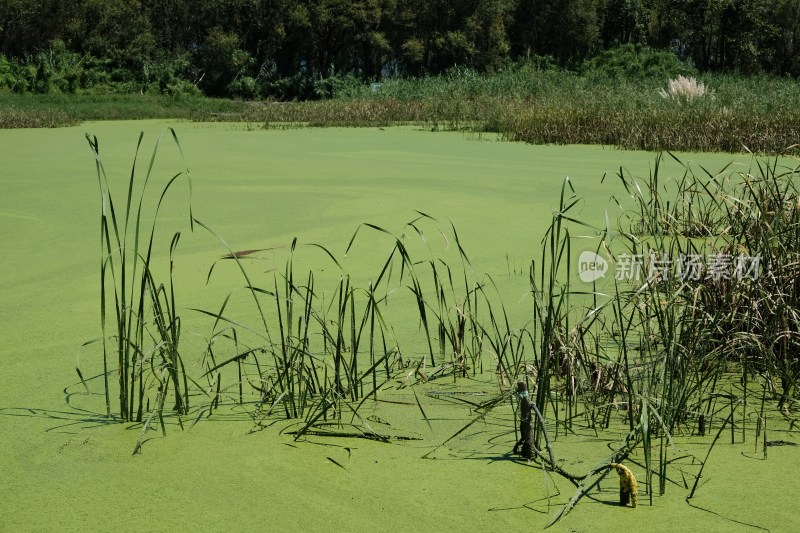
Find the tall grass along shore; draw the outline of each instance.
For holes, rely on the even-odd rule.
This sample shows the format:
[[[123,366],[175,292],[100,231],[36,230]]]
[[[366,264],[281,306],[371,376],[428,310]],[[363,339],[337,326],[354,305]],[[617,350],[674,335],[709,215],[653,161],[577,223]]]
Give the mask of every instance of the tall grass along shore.
[[[669,92],[680,77],[612,77],[587,71],[581,75],[557,70],[544,70],[525,64],[489,76],[457,67],[440,76],[409,79],[391,79],[379,84],[363,84],[349,77],[331,83],[325,99],[296,102],[259,101],[250,103],[194,97],[177,97],[142,95],[0,95],[0,127],[51,127],[74,124],[83,120],[138,118],[183,118],[201,121],[234,121],[267,128],[299,127],[421,125],[427,128],[499,133],[503,139],[540,144],[603,144],[626,149],[743,152],[774,154],[789,153],[800,140],[800,86],[793,79],[770,77],[743,77],[732,75],[705,75],[692,81],[703,87],[703,92],[693,97]]]

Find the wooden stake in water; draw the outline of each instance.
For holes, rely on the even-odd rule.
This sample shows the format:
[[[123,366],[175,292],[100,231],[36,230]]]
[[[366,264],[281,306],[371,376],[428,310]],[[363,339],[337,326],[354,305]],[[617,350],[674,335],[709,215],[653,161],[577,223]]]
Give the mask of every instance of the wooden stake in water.
[[[532,459],[533,455],[532,440],[531,407],[528,388],[527,384],[523,381],[517,382],[517,395],[519,399],[520,425],[520,439],[514,447],[514,453],[519,453],[527,459]]]

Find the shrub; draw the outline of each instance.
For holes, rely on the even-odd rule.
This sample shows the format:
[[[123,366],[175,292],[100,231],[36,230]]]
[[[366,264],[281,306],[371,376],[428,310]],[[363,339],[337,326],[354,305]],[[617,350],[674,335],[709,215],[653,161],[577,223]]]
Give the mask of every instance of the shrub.
[[[11,89],[15,83],[15,78],[12,64],[8,61],[4,55],[0,53],[0,88],[7,88]]]
[[[640,78],[671,77],[677,75],[689,75],[696,74],[696,69],[683,62],[671,52],[662,50],[655,50],[645,46],[625,44],[602,52],[593,58],[584,62],[581,71],[585,74],[593,76],[609,78]]]
[[[255,78],[248,76],[238,76],[232,83],[228,85],[227,91],[230,96],[236,98],[251,99],[257,96],[257,84]]]

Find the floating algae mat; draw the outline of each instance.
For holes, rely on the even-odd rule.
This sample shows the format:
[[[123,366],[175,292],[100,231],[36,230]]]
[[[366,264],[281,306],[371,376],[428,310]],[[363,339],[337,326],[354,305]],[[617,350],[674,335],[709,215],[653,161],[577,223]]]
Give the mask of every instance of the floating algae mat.
[[[598,531],[646,527],[656,530],[796,530],[800,525],[792,500],[799,483],[791,466],[798,458],[797,442],[792,399],[781,402],[781,382],[764,394],[762,367],[750,368],[745,386],[735,360],[713,368],[679,413],[669,413],[658,398],[676,398],[650,370],[667,368],[655,358],[673,316],[658,310],[645,323],[631,313],[628,301],[595,312],[609,329],[588,352],[605,354],[584,364],[563,356],[583,313],[558,310],[587,307],[592,285],[575,285],[569,298],[547,278],[577,271],[576,258],[584,241],[595,248],[599,229],[635,226],[617,205],[628,207],[638,184],[646,201],[656,154],[577,146],[531,146],[453,133],[434,133],[411,128],[262,131],[234,125],[176,123],[179,151],[168,131],[161,139],[141,212],[143,242],[148,242],[156,206],[165,184],[188,166],[192,185],[181,175],[163,198],[153,236],[150,285],[109,275],[125,256],[111,240],[123,231],[128,181],[140,129],[146,132],[139,152],[128,236],[134,235],[139,195],[157,138],[168,124],[152,122],[106,122],[54,130],[0,131],[2,277],[2,408],[3,529],[173,530],[177,528],[316,530],[344,529],[539,530],[558,517],[553,530]],[[141,345],[124,374],[129,393],[121,403],[114,287],[144,294]],[[531,463],[511,453],[519,438],[517,400],[511,393],[516,378],[531,382],[533,402],[547,370],[553,381],[543,400],[546,435],[536,423],[537,456]],[[599,468],[629,443],[624,462],[640,480],[637,509],[618,507],[618,476]],[[677,155],[712,174],[735,159],[739,168],[757,170],[748,156]],[[94,134],[107,181],[106,234],[101,231],[101,186],[85,132]],[[106,272],[107,380],[103,375],[100,274]],[[651,324],[653,339],[618,340],[637,327],[614,329],[615,320],[630,323]],[[665,155],[657,175],[680,181],[685,166]],[[548,315],[564,322],[564,331],[537,327]],[[676,356],[668,372],[695,382]],[[634,306],[663,293],[643,290]],[[554,231],[554,210],[570,219]],[[531,295],[531,259],[538,296]],[[540,358],[544,345],[560,356]]]

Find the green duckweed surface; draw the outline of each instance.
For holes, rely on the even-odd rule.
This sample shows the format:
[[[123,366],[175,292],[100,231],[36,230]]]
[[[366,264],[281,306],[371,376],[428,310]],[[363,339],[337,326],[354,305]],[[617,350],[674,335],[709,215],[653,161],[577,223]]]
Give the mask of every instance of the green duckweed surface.
[[[655,154],[585,146],[533,146],[411,128],[250,131],[245,126],[154,122],[102,122],[61,129],[0,131],[0,376],[0,531],[193,531],[524,531],[541,529],[572,495],[575,487],[507,455],[514,442],[512,410],[504,406],[444,447],[436,447],[473,416],[465,404],[435,398],[429,393],[470,391],[478,396],[498,393],[490,373],[457,384],[432,382],[418,388],[432,426],[425,425],[408,388],[386,393],[401,403],[367,404],[365,412],[390,425],[387,430],[414,439],[385,444],[363,440],[312,438],[299,444],[280,431],[290,424],[279,421],[257,432],[246,415],[232,406],[184,431],[171,423],[167,437],[148,440],[141,455],[130,456],[141,427],[106,422],[97,379],[88,397],[76,383],[77,359],[87,376],[96,376],[101,368],[96,351],[80,349],[82,343],[99,335],[99,197],[94,162],[83,132],[97,134],[102,158],[113,184],[124,188],[139,131],[145,131],[145,162],[156,138],[167,124],[176,128],[193,180],[193,213],[239,250],[316,241],[341,255],[358,223],[369,222],[399,232],[418,210],[453,222],[476,270],[489,273],[511,294],[510,313],[525,314],[526,274],[568,175],[586,201],[581,212],[598,222],[616,186],[599,182],[625,166],[633,175],[647,175]],[[637,510],[616,507],[616,479],[609,475],[553,531],[800,531],[798,447],[771,447],[768,460],[754,453],[751,434],[744,443],[723,438],[714,450],[691,506],[684,501],[688,491],[678,473],[668,484],[666,495],[650,499],[642,493]],[[183,232],[176,269],[186,337],[206,334],[207,322],[185,309],[218,306],[227,291],[242,284],[231,272],[221,272],[206,286],[208,267],[226,251],[204,230],[188,231],[185,186],[179,185],[165,207],[160,224]],[[599,434],[578,429],[555,440],[555,453],[572,472],[586,472],[606,455],[621,431]],[[670,453],[687,473],[698,471],[686,454],[703,457],[714,435],[677,440]],[[366,278],[375,268],[368,238],[346,260],[349,269]],[[162,184],[181,164],[175,149],[164,141],[156,161],[155,174]],[[682,155],[713,170],[734,159],[748,164],[748,156]],[[771,438],[797,441],[789,421],[776,414],[770,420]],[[680,174],[680,166],[665,160],[665,173]],[[189,340],[184,357],[192,363],[191,348],[202,343]],[[632,456],[634,472],[640,471],[640,449]]]

